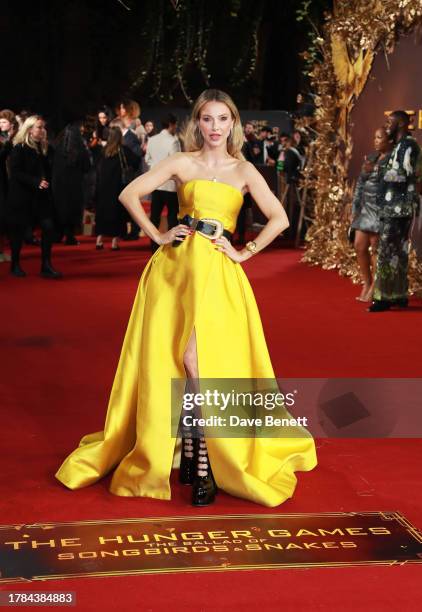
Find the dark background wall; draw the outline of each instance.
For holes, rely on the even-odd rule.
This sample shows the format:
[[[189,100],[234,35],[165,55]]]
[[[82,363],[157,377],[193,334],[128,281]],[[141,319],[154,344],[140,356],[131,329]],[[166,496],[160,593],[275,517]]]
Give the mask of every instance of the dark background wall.
[[[367,83],[352,112],[352,120],[354,124],[352,131],[352,136],[354,144],[350,170],[350,177],[355,178],[359,173],[364,155],[373,151],[373,136],[376,129],[385,123],[385,112],[402,109],[408,111],[415,111],[415,115],[413,135],[422,145],[422,83],[421,76],[422,42],[419,36],[415,32],[399,40],[393,53],[388,56],[388,64],[381,49],[375,58],[371,73]]]
[[[154,93],[158,61],[150,61],[157,49],[157,33],[162,26],[163,92],[173,76],[174,44],[189,34],[180,29],[181,22],[168,0],[124,0],[132,10],[128,11],[116,0],[34,0],[24,5],[12,0],[3,0],[0,4],[0,54],[4,67],[0,99],[0,108],[8,107],[17,111],[24,108],[43,113],[58,127],[67,121],[95,110],[104,103],[112,105],[121,97],[128,94],[145,106],[163,105],[163,97]],[[227,89],[242,109],[294,109],[296,93],[305,86],[299,53],[307,47],[307,26],[297,22],[295,13],[300,4],[299,0],[216,0],[211,3],[204,0],[182,0],[186,3],[185,19],[203,19],[205,26],[210,25],[207,63],[209,69],[211,86]],[[260,19],[258,31],[258,56],[253,75],[241,84],[233,84],[235,69],[240,66],[240,74],[247,72],[250,62],[248,40],[258,15]],[[188,66],[185,72],[185,85],[193,99],[206,86],[198,68]],[[180,87],[175,87],[172,106],[189,106]],[[314,0],[316,19],[331,2],[323,0]],[[148,74],[139,87],[131,89],[131,85],[144,69]]]

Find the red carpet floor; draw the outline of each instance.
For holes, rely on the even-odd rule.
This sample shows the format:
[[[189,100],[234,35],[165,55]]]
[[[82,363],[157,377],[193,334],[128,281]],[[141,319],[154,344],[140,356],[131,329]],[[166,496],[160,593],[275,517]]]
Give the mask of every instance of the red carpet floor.
[[[136,286],[148,254],[146,242],[123,244],[121,252],[95,252],[92,239],[84,239],[80,247],[56,247],[54,263],[66,275],[62,281],[48,281],[38,277],[38,248],[27,247],[22,264],[29,276],[25,279],[9,278],[7,264],[0,264],[1,310],[1,429],[0,524],[10,523],[197,514],[187,499],[188,491],[174,483],[172,502],[114,497],[108,493],[105,481],[84,490],[69,492],[52,477],[64,456],[73,449],[83,434],[102,428],[104,412]],[[359,289],[335,273],[299,264],[300,252],[285,250],[268,250],[245,264],[259,304],[275,370],[279,377],[421,377],[420,348],[422,344],[422,302],[413,299],[408,311],[371,315],[354,298]],[[253,610],[259,605],[261,610],[415,610],[421,595],[421,566],[327,569],[184,574],[110,578],[91,578],[30,584],[23,588],[31,590],[75,590],[78,596],[78,610]],[[205,513],[308,512],[397,510],[422,529],[422,445],[420,440],[350,440],[326,439],[318,441],[319,467],[311,473],[301,473],[294,498],[273,511],[220,493],[216,504]]]

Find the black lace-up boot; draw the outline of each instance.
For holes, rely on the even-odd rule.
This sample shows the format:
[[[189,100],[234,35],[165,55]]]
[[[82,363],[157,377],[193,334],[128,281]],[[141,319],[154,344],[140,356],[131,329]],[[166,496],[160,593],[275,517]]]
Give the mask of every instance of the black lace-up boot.
[[[217,487],[213,476],[209,460],[205,438],[202,437],[195,441],[196,451],[195,455],[196,461],[196,470],[192,492],[192,504],[195,506],[207,506],[214,502],[217,491]]]

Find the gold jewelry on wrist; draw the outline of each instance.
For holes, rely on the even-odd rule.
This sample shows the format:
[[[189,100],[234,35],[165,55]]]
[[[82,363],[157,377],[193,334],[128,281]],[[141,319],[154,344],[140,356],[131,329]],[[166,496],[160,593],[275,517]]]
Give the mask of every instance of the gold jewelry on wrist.
[[[257,246],[255,241],[250,241],[246,243],[245,247],[252,255],[256,254],[257,250]]]

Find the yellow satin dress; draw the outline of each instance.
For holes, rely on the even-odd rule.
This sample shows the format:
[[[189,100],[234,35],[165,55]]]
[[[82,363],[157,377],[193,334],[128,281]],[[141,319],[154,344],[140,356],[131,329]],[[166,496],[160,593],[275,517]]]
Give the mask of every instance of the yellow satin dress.
[[[91,485],[114,469],[109,491],[119,496],[143,496],[166,500],[171,498],[169,478],[172,467],[176,439],[171,436],[171,379],[186,377],[182,356],[194,328],[196,333],[199,374],[200,378],[274,378],[273,371],[254,295],[242,267],[216,248],[209,239],[195,232],[176,248],[169,244],[160,247],[148,262],[142,274],[125,337],[110,397],[104,430],[83,437],[78,448],[68,456],[55,476],[71,490]],[[295,470],[309,471],[316,465],[315,445],[311,436],[296,438],[207,438],[207,446],[213,473],[218,487],[230,494],[271,507],[279,505],[293,494],[296,484]],[[243,197],[240,191],[229,184],[196,178],[179,187],[180,218],[187,214],[197,218],[212,218],[220,220],[228,231],[234,232]]]

